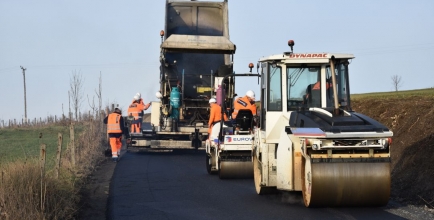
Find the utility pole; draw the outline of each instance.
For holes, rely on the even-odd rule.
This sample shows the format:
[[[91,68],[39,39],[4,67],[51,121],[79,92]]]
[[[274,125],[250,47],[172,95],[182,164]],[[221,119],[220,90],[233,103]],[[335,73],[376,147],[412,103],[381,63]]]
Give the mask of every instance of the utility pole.
[[[25,74],[26,68],[25,68],[21,66],[20,66],[23,72],[24,88],[24,102],[25,112],[24,119],[25,123],[23,124],[27,124],[27,112],[26,97],[26,85]]]

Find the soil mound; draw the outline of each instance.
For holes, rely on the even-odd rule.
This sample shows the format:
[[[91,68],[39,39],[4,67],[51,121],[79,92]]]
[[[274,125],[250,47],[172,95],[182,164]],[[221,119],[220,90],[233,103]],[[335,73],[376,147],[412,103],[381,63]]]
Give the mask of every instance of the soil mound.
[[[391,196],[394,200],[415,205],[426,205],[429,207],[434,207],[434,128],[433,124],[434,120],[434,99],[431,97],[416,96],[408,98],[382,98],[374,99],[370,98],[355,100],[352,101],[352,109],[366,115],[382,123],[392,130],[394,134],[393,141],[391,146],[392,170]]]

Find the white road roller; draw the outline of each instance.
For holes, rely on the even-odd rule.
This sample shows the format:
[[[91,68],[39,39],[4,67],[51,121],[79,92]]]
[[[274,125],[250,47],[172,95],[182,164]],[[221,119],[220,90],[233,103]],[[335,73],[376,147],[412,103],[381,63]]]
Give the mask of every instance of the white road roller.
[[[294,43],[291,39],[288,43],[292,51],[259,59],[261,79],[261,104],[258,128],[254,132],[254,143],[252,147],[255,190],[260,195],[274,190],[289,191],[302,191],[305,207],[320,206],[381,206],[387,204],[390,196],[390,149],[393,133],[386,127],[373,119],[352,110],[350,98],[349,65],[354,56],[350,54],[328,53],[292,53]]]
[[[252,178],[253,174],[252,157],[253,131],[256,125],[257,116],[252,114],[251,110],[239,110],[237,116],[237,117],[229,122],[223,122],[224,117],[220,117],[223,119],[213,126],[212,131],[208,140],[206,140],[206,168],[208,173],[211,174],[218,173],[221,179],[232,178]],[[251,71],[253,67],[253,63],[249,63],[250,73],[240,74],[233,74],[226,76],[222,81],[222,88],[226,88],[225,82],[235,81],[235,77],[250,76],[260,77],[260,74],[252,74]],[[221,102],[222,111],[221,114],[230,112],[225,111],[226,109],[233,110],[233,99]],[[224,97],[225,90],[220,90],[216,93],[218,97]]]

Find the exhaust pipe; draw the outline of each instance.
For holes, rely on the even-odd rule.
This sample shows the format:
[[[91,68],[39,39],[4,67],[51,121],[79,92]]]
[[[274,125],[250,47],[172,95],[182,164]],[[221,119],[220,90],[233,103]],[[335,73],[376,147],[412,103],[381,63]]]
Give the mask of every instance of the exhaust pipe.
[[[334,100],[334,112],[333,112],[335,116],[339,115],[339,106],[337,94],[336,84],[335,67],[334,63],[335,59],[335,58],[333,55],[332,58],[330,60],[330,65],[332,76],[332,84]]]

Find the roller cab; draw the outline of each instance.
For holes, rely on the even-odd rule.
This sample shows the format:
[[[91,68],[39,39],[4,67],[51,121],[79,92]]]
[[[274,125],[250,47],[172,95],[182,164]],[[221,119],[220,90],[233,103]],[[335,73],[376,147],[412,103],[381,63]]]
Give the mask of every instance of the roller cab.
[[[387,204],[390,194],[390,150],[393,132],[375,120],[352,110],[351,106],[349,80],[349,65],[354,57],[352,54],[324,53],[296,53],[292,51],[263,58],[259,61],[261,78],[261,113],[259,117],[259,126],[254,130],[253,162],[255,189],[259,195],[279,190],[288,191],[302,191],[305,207],[320,206],[381,206]],[[288,42],[291,48],[295,43]]]

